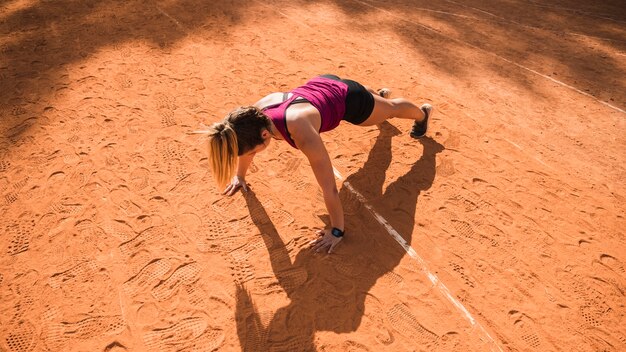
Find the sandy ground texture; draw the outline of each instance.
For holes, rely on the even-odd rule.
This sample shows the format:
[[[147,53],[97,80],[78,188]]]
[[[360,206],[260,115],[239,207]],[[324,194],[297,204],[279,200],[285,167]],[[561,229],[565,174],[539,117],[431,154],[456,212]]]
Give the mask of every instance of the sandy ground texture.
[[[626,6],[622,0],[595,1],[567,0],[532,1],[512,0],[427,1],[420,0],[272,1],[99,1],[0,0],[0,351],[626,351],[626,186]],[[269,92],[286,91],[321,73],[333,73],[437,107],[428,137],[418,141],[407,136],[412,122],[393,120],[378,127],[361,128],[345,124],[323,136],[335,168],[346,215],[347,237],[332,255],[313,254],[306,245],[329,220],[321,196],[305,156],[278,140],[256,158],[248,179],[253,192],[223,198],[209,175],[205,139],[186,133],[221,119],[231,108],[252,103]],[[408,244],[404,249],[393,236]]]

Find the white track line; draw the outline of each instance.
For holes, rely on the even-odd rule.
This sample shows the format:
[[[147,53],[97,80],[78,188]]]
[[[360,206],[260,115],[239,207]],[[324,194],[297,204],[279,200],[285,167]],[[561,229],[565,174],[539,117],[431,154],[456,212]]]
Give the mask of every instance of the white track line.
[[[531,155],[531,157],[541,164],[551,169],[551,170],[555,170],[554,168],[547,164],[537,157],[533,155]],[[520,150],[520,151],[524,152],[524,149],[519,145],[513,142],[506,138],[503,138],[503,140],[509,143]]]
[[[189,30],[184,26],[176,19],[162,9],[158,6],[156,6],[156,9],[162,14],[168,18],[175,23],[180,30],[186,34],[189,35]]]
[[[616,111],[626,114],[626,111],[614,106],[609,103],[599,99],[590,94],[580,90],[572,86],[536,71],[523,65],[503,57],[497,54],[462,40],[454,38],[442,33],[431,27],[414,21],[408,20],[402,16],[397,15],[394,13],[366,2],[359,0],[353,0],[353,1],[383,12],[402,21],[415,25],[436,33],[445,38],[458,43],[463,44],[475,49],[493,56],[513,65],[547,79],[553,82],[590,98]]]
[[[463,4],[455,1],[449,0],[444,0],[450,3],[454,4],[458,6],[474,10],[495,18],[495,23],[505,23],[514,24],[523,28],[526,28],[534,30],[545,31],[560,34],[564,34],[578,37],[587,38],[611,42],[615,42],[622,43],[626,41],[607,38],[590,35],[583,34],[572,32],[553,30],[546,28],[523,24],[519,22],[500,16],[494,14],[484,10],[474,7]],[[464,18],[473,19],[479,21],[490,21],[486,19],[451,13],[447,13],[443,11],[435,11],[439,13],[447,14]]]
[[[490,351],[503,351],[501,348],[484,328],[471,314],[464,306],[464,305],[453,296],[449,290],[437,276],[430,271],[426,262],[404,239],[388,222],[385,218],[375,211],[362,194],[352,187],[350,183],[344,180],[341,174],[337,169],[333,167],[333,171],[336,178],[343,182],[346,188],[356,196],[359,200],[370,212],[374,217],[387,231],[406,252],[409,256],[417,261],[422,271],[429,279],[433,285],[453,305],[470,324],[475,329],[482,335],[481,340],[490,345]]]
[[[570,8],[560,6],[540,4],[540,3],[533,1],[524,1],[524,5],[528,4],[528,2],[532,6],[562,10],[593,17],[594,17],[619,23],[626,23],[626,21],[619,20],[611,17],[607,14],[595,14],[587,11]],[[509,2],[515,2],[520,3],[514,0]]]

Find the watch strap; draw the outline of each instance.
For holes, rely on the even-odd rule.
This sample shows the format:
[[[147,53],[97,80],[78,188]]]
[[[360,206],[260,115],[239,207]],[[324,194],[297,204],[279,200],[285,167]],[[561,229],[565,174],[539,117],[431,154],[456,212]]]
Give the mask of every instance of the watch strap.
[[[331,230],[331,234],[335,237],[339,238],[343,237],[345,233],[344,231],[334,227]]]

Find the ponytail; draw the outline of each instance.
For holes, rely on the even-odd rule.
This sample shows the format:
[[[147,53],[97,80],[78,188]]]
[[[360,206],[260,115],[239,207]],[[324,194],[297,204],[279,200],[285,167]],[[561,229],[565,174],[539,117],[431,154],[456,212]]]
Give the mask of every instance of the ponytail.
[[[253,149],[258,145],[264,143],[262,133],[263,129],[270,130],[271,123],[267,116],[260,110],[253,106],[237,108],[228,114],[222,122],[215,123],[205,130],[190,132],[196,134],[203,134],[209,137],[208,149],[209,151],[209,163],[213,174],[218,186],[222,187],[228,184],[235,173],[237,165],[237,157],[242,155]]]
[[[216,182],[222,188],[226,186],[234,174],[237,164],[237,157],[239,153],[236,133],[230,123],[226,122],[218,122],[210,126],[208,130],[196,131],[192,133],[201,134],[205,134],[209,136],[208,150],[209,154],[209,164]]]

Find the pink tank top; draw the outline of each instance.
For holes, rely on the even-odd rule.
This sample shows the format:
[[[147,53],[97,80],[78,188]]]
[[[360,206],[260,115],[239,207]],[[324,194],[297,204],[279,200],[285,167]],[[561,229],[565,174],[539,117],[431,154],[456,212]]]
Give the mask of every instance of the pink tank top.
[[[286,111],[289,106],[294,103],[305,102],[301,98],[312,104],[320,113],[321,119],[320,133],[328,131],[337,127],[343,118],[345,113],[345,102],[348,91],[348,87],[345,83],[327,78],[321,77],[315,77],[307,82],[306,84],[292,90],[292,97],[280,103],[263,108],[263,112],[269,117],[283,137],[292,147],[297,148],[296,144],[291,137],[286,124]]]

